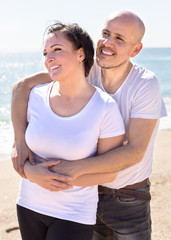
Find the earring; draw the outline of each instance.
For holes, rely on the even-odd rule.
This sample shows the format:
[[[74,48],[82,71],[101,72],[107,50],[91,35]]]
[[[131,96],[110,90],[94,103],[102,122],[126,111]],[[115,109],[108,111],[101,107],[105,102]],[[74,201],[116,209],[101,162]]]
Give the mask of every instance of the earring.
[[[80,58],[79,62],[82,63],[83,59],[82,61],[82,55],[79,56]]]

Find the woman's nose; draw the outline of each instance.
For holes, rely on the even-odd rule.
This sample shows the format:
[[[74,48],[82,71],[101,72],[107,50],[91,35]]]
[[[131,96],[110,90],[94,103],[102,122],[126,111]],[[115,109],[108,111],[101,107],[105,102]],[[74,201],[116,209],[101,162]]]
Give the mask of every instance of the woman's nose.
[[[48,54],[45,56],[45,58],[44,63],[47,69],[48,69],[49,65],[49,64],[53,63],[54,59],[52,55]]]
[[[54,61],[54,60],[53,56],[49,55],[46,56],[46,61],[49,63]]]

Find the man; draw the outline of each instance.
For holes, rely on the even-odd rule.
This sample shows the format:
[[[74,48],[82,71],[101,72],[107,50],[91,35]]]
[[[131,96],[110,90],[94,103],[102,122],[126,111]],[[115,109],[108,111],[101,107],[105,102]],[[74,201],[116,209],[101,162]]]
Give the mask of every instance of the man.
[[[99,87],[110,94],[117,102],[125,123],[126,133],[124,145],[114,149],[103,155],[82,160],[72,161],[63,160],[57,165],[52,168],[57,174],[51,173],[48,169],[48,163],[44,162],[44,171],[46,186],[52,184],[56,186],[55,190],[66,189],[70,184],[68,176],[74,179],[83,174],[106,172],[119,172],[114,182],[99,186],[99,202],[97,216],[97,222],[93,240],[114,239],[121,240],[130,239],[142,240],[151,239],[150,197],[149,189],[150,187],[149,178],[152,168],[152,154],[154,142],[159,123],[159,119],[167,114],[161,98],[158,82],[154,74],[140,66],[131,63],[130,59],[136,56],[142,48],[142,40],[145,30],[142,20],[136,15],[130,12],[123,12],[111,15],[107,21],[102,32],[102,38],[98,41],[96,55],[98,65],[94,65],[88,80],[92,84]],[[50,81],[49,77],[45,74],[40,74],[34,77],[26,79],[22,82],[14,86],[12,106],[12,116],[16,141],[13,150],[12,158],[15,169],[22,175],[24,175],[23,168],[24,163],[29,156],[31,162],[33,162],[32,155],[26,146],[24,136],[26,125],[26,102],[29,90],[36,84]],[[34,181],[39,184],[39,179]]]

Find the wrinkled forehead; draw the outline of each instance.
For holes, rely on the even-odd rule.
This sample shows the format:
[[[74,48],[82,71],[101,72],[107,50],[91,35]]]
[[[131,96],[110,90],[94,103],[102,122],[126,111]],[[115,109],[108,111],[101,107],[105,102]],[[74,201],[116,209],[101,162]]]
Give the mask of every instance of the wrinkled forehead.
[[[138,30],[139,25],[137,21],[133,18],[128,17],[124,16],[119,16],[121,17],[117,17],[110,19],[108,19],[105,23],[105,27],[110,27],[112,29],[120,28],[125,30],[128,29],[129,31],[132,30]]]
[[[116,17],[112,19],[107,20],[104,26],[104,29],[106,29],[112,33],[114,34],[118,34],[124,36],[126,38],[133,38],[131,39],[137,38],[137,37],[139,34],[139,28],[138,24],[136,20],[128,17],[123,17],[124,16],[120,17]]]

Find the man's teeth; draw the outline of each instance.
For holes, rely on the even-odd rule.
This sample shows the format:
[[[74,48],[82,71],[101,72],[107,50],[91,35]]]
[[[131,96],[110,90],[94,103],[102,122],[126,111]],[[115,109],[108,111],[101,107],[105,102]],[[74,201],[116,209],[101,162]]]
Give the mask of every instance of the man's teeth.
[[[102,50],[102,53],[106,55],[112,56],[113,54],[104,50]]]

